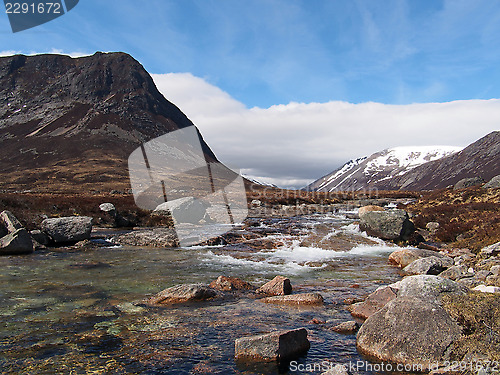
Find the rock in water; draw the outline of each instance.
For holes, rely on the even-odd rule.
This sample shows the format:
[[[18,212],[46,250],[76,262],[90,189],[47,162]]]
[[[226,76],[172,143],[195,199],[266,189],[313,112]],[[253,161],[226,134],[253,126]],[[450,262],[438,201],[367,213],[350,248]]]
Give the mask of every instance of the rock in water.
[[[296,330],[274,332],[267,334],[240,338],[235,341],[235,356],[237,359],[258,360],[265,360],[263,361],[291,359],[308,351],[310,347],[310,343],[307,337],[307,331],[305,328],[295,329]]]
[[[360,218],[360,230],[366,231],[368,235],[374,236],[386,240],[407,240],[414,230],[414,225],[410,220],[408,214],[404,210],[396,209],[380,211],[372,211],[364,213]]]
[[[179,243],[177,235],[174,229],[168,228],[156,228],[152,229],[148,229],[133,231],[113,237],[110,241],[113,243],[121,245],[154,247],[167,248],[178,247]]]
[[[428,370],[435,363],[449,360],[447,350],[452,343],[460,337],[461,329],[442,307],[432,302],[428,302],[418,298],[408,297],[398,297],[387,304],[383,309],[369,317],[361,327],[357,335],[357,347],[360,352],[378,360],[406,364],[421,364],[424,370]]]
[[[222,276],[220,276],[215,280],[208,285],[212,288],[223,291],[247,290],[255,290],[255,287],[249,283],[242,280],[238,278]]]
[[[388,259],[390,263],[403,268],[407,266],[414,261],[418,259],[433,256],[442,257],[446,257],[438,252],[432,250],[418,249],[412,249],[402,248],[404,249],[399,249],[390,254]]]
[[[369,206],[364,206],[359,208],[358,211],[359,218],[360,218],[366,214],[366,213],[376,211],[384,211],[386,210],[382,207],[374,205],[367,205]]]
[[[338,333],[345,334],[354,334],[359,328],[359,324],[355,321],[348,321],[341,323],[331,328],[334,331]]]
[[[452,258],[441,258],[434,256],[429,257],[421,258],[414,261],[408,265],[402,270],[404,274],[409,275],[437,275],[453,265],[454,263]]]
[[[24,228],[20,228],[0,238],[0,255],[8,255],[23,254],[32,253],[34,249],[32,237],[30,235]]]
[[[158,213],[165,212],[169,212],[177,223],[188,223],[197,224],[205,217],[206,213],[207,205],[202,201],[193,197],[184,197],[163,203],[155,208],[154,212]]]
[[[261,293],[271,295],[287,295],[292,293],[292,287],[289,279],[283,276],[276,276],[274,279],[268,282],[256,290],[256,293]]]
[[[218,296],[218,292],[214,289],[202,284],[181,284],[166,289],[160,292],[146,300],[146,303],[151,305],[166,304],[173,304],[189,302],[209,300]]]
[[[381,309],[390,301],[396,298],[397,296],[396,292],[391,287],[387,286],[377,290],[372,293],[362,302],[354,304],[350,306],[350,311],[352,316],[362,319],[366,319],[373,314]]]
[[[317,293],[298,293],[300,294],[274,296],[261,299],[260,301],[262,302],[275,304],[298,305],[323,305],[324,300],[321,294]]]
[[[74,243],[85,240],[90,238],[92,227],[92,218],[84,216],[74,216],[70,217],[53,218],[45,219],[41,224],[41,230],[46,234],[56,243]]]

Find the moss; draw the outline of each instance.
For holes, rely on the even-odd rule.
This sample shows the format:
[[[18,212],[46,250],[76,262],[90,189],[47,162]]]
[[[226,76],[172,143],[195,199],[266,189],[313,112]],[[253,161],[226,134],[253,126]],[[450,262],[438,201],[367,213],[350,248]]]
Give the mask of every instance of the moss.
[[[451,295],[447,295],[442,298],[443,307],[451,316],[455,320],[463,327],[462,337],[451,346],[451,353],[453,360],[468,360],[474,357],[484,359],[484,357],[492,361],[500,361],[500,295],[491,293],[471,292],[465,296]]]

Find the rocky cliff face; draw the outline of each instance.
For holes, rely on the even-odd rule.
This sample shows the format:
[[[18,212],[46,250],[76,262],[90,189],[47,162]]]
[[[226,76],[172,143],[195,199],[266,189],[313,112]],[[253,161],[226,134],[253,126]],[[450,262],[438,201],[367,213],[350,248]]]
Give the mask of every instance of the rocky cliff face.
[[[77,58],[59,55],[15,56],[0,58],[0,172],[2,176],[0,190],[16,190],[29,189],[50,191],[55,190],[129,190],[127,160],[130,153],[142,143],[171,131],[194,124],[174,105],[160,94],[149,75],[141,65],[129,55],[122,53],[97,53],[92,56]],[[216,160],[215,156],[200,136],[202,147],[208,160]]]

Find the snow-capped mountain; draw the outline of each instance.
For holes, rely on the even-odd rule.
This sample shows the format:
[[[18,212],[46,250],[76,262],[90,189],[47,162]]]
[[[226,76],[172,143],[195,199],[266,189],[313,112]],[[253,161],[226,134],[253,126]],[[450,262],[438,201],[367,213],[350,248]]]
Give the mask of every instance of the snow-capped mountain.
[[[443,158],[460,151],[462,147],[446,146],[417,146],[411,147],[397,147],[388,149],[375,153],[368,157],[364,157],[349,161],[340,168],[308,185],[305,189],[310,190],[323,192],[356,190],[373,188],[382,189],[388,188],[392,179],[403,175],[415,168],[425,163]]]

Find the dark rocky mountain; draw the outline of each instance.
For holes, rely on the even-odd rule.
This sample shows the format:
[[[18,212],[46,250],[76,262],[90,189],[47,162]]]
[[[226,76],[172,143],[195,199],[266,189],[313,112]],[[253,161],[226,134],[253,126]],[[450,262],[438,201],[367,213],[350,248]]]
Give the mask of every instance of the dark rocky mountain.
[[[128,177],[127,159],[131,152],[145,142],[171,131],[194,124],[173,104],[163,97],[142,65],[125,53],[97,53],[92,56],[77,58],[59,55],[13,56],[0,58],[0,190],[18,190],[29,189],[41,191],[68,190],[108,190],[127,191],[130,187]],[[216,161],[215,156],[200,136],[201,144],[207,160]]]
[[[340,168],[310,184],[306,189],[318,191],[338,191],[370,189],[387,190],[430,190],[442,188],[452,185],[465,178],[478,177],[488,181],[495,176],[500,175],[500,131],[494,131],[463,149],[451,147],[438,147],[434,146],[413,148],[405,147],[399,147],[382,151],[374,154],[367,158],[360,158],[349,162]]]

